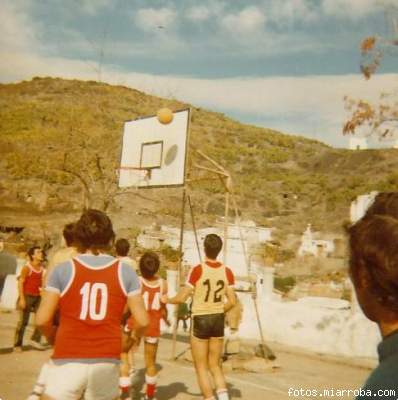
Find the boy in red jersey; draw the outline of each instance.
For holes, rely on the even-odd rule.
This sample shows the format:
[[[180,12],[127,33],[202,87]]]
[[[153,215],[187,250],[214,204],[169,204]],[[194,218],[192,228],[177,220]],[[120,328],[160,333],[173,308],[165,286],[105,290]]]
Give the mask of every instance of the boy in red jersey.
[[[18,306],[20,310],[20,317],[15,334],[14,349],[21,350],[22,348],[24,332],[29,321],[30,313],[32,312],[36,312],[39,306],[41,297],[40,293],[42,286],[44,272],[43,263],[43,252],[41,248],[37,246],[29,248],[28,253],[29,261],[22,269],[18,281],[18,291],[19,293]],[[44,349],[40,342],[41,336],[39,329],[35,329],[31,338],[30,344],[37,349]]]
[[[44,279],[44,287],[46,286],[46,282],[48,277],[56,265],[68,260],[77,255],[77,250],[73,247],[73,243],[74,223],[69,223],[64,226],[63,232],[63,238],[64,246],[57,250],[52,256],[49,261]],[[48,372],[51,365],[51,359],[49,361],[43,364],[33,388],[33,389],[27,400],[38,400],[40,399],[46,385]],[[57,325],[59,319],[57,313],[54,318],[53,325]]]
[[[225,313],[235,305],[236,300],[233,288],[234,282],[234,275],[230,269],[217,261],[217,257],[222,247],[222,240],[218,235],[208,234],[204,241],[204,247],[206,258],[205,263],[193,267],[189,273],[186,285],[177,295],[170,299],[164,298],[163,300],[171,304],[179,304],[185,302],[189,296],[193,295],[192,314],[192,327],[191,344],[192,354],[198,381],[204,400],[215,400],[209,375],[210,371],[216,386],[218,400],[229,400],[225,379],[221,366],[221,358],[223,349],[224,327]]]
[[[121,349],[121,340],[120,323],[126,302],[137,320],[137,335],[141,335],[149,321],[140,292],[140,286],[137,276],[130,266],[122,263],[117,259],[102,252],[110,249],[114,239],[114,233],[110,219],[101,211],[88,209],[75,225],[73,237],[79,253],[76,257],[55,267],[49,278],[43,295],[43,299],[36,316],[36,322],[50,342],[54,342],[54,352],[52,356],[52,364],[49,369],[43,400],[70,400],[74,399],[99,400],[111,400],[118,397],[118,366]],[[52,325],[54,314],[59,306],[60,324],[57,328]]]
[[[144,333],[144,348],[146,372],[145,376],[146,388],[146,394],[145,399],[154,399],[156,388],[157,377],[156,358],[160,333],[160,325],[161,319],[167,320],[165,304],[161,303],[161,298],[167,294],[167,282],[156,274],[159,270],[160,262],[159,257],[154,252],[147,252],[140,258],[139,267],[142,277],[140,278],[141,282],[141,292],[147,312],[149,316],[149,324]],[[131,332],[131,346],[137,343],[135,331],[136,324],[135,317],[128,319],[128,328]],[[130,379],[125,377],[129,367],[124,365],[122,369],[122,376],[120,381],[122,389],[127,390],[126,385]],[[127,352],[122,355],[122,359],[126,364],[127,360]],[[125,384],[124,389],[122,383]]]

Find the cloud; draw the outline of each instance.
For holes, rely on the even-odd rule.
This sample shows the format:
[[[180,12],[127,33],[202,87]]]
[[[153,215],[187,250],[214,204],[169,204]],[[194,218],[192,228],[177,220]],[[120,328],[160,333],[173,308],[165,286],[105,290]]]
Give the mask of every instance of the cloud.
[[[32,20],[29,15],[29,8],[22,2],[18,2],[9,0],[5,0],[1,2],[0,25],[0,49],[4,50],[23,51],[29,52],[40,47],[37,37],[41,30],[40,25]]]
[[[322,5],[322,9],[325,15],[334,17],[354,20],[358,20],[376,12],[380,10],[381,3],[374,0],[323,0]]]
[[[364,81],[360,75],[250,78],[239,77],[227,79],[206,79],[140,74],[112,65],[103,63],[102,68],[102,80],[114,84],[123,84],[155,95],[171,97],[213,110],[223,112],[245,121],[318,138],[333,144],[342,144],[341,127],[346,117],[343,100],[344,95],[375,100],[382,90],[388,91],[398,74],[376,75],[369,81]],[[0,64],[0,81],[7,82],[29,79],[35,76],[54,76],[73,79],[98,79],[98,61],[88,55],[91,45],[79,34],[70,31],[68,38],[82,49],[86,48],[87,61],[53,56],[44,56],[50,45],[39,40],[42,36],[42,26],[30,17],[29,3],[22,1],[3,0],[1,5],[0,26],[0,58],[7,61]],[[283,15],[287,18],[295,18],[294,13],[306,15],[306,3],[302,0],[287,0],[273,13],[267,14],[260,8],[252,6],[233,12],[225,13],[225,7],[212,8],[211,3],[202,4],[210,13],[218,18],[218,27],[226,36],[219,38],[215,36],[214,41],[230,38],[230,43],[242,39],[241,46],[231,46],[225,51],[234,51],[241,57],[260,48],[263,53],[293,50],[298,51],[306,46],[313,51],[317,42],[294,31],[294,35],[270,31],[270,20],[272,15]],[[176,10],[169,7],[158,8],[140,8],[133,18],[142,30],[156,33],[156,40],[151,40],[151,57],[181,53],[185,50],[183,39],[177,36],[178,30],[173,28],[177,18]],[[132,52],[143,57],[147,56],[148,39],[133,46],[126,42],[119,42],[116,51]],[[338,12],[324,0],[323,5],[329,14],[338,17]],[[204,7],[201,12],[197,11],[196,17],[205,17]],[[160,25],[171,28],[163,35],[167,29],[156,29]],[[258,44],[267,44],[263,48]]]
[[[269,8],[269,13],[267,13],[267,16],[279,25],[290,24],[295,21],[302,22],[310,22],[317,21],[320,15],[319,10],[314,4],[309,2],[305,0],[286,0],[282,1],[278,0],[273,0]]]
[[[155,32],[157,28],[161,27],[166,28],[170,28],[174,23],[176,19],[177,14],[175,10],[170,8],[163,7],[158,9],[152,8],[143,8],[138,10],[134,15],[134,20],[137,26],[143,30],[148,32]]]
[[[89,15],[95,15],[101,10],[108,7],[113,3],[108,0],[76,0],[81,6],[81,10],[85,13]]]
[[[235,14],[229,14],[223,17],[220,22],[221,26],[226,30],[234,34],[238,34],[251,35],[259,33],[264,31],[264,27],[266,20],[265,16],[262,11],[258,8],[254,6],[250,6],[243,9],[239,12]]]
[[[186,15],[187,18],[193,21],[204,21],[210,18],[211,14],[211,13],[210,9],[206,6],[200,5],[202,6],[195,6],[187,10]]]

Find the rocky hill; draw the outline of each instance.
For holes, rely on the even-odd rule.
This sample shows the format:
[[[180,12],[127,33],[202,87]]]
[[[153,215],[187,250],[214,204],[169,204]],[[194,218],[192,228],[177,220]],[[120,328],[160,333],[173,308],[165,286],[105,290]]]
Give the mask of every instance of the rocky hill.
[[[105,208],[121,225],[135,227],[154,222],[179,225],[182,189],[154,189],[119,191],[116,184],[116,171],[120,158],[123,123],[141,116],[154,115],[159,108],[166,106],[174,110],[190,106],[174,100],[168,100],[148,95],[133,89],[90,81],[67,80],[47,78],[36,78],[27,82],[0,85],[0,226],[40,226],[42,230],[51,230],[77,216],[85,204]],[[319,142],[237,122],[221,114],[192,106],[189,161],[191,177],[204,177],[194,166],[198,162],[203,163],[191,149],[196,148],[213,158],[232,174],[238,204],[243,218],[253,220],[258,224],[277,227],[282,235],[302,232],[308,222],[313,224],[315,230],[339,231],[344,221],[348,220],[350,202],[358,195],[374,190],[398,190],[398,150],[379,150],[353,151],[333,149]],[[189,185],[198,225],[210,224],[224,214],[224,189],[220,180],[202,180]]]

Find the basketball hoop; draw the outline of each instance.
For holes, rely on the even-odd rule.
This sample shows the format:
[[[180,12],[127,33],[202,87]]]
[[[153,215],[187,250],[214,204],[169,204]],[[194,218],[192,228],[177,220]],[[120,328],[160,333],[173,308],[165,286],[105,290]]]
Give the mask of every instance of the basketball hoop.
[[[190,113],[189,108],[173,112],[173,120],[167,124],[160,124],[156,116],[150,116],[130,121],[126,121],[124,125],[122,148],[119,175],[119,187],[124,188],[134,186],[149,188],[172,187],[183,186],[185,182],[186,158]]]

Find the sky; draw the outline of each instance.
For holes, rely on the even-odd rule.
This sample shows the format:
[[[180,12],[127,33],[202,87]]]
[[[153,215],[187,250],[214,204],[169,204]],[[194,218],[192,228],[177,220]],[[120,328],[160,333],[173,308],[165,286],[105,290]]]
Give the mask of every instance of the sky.
[[[342,126],[348,115],[344,108],[344,96],[377,101],[380,92],[389,90],[398,83],[398,55],[387,54],[378,73],[367,82],[359,72],[360,57],[359,44],[366,36],[375,35],[390,37],[391,7],[386,17],[385,6],[397,4],[392,0],[112,0],[0,0],[0,82],[7,83],[30,79],[36,76],[49,76],[93,80],[128,86],[152,94],[188,102],[196,106],[223,113],[242,122],[317,139],[336,147],[347,147],[348,139],[342,135]],[[398,19],[398,6],[395,15]]]

